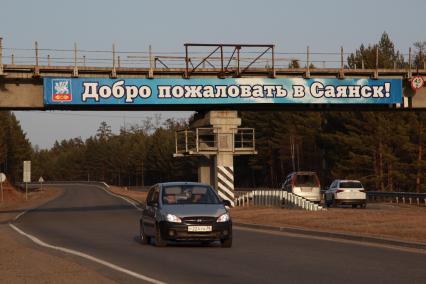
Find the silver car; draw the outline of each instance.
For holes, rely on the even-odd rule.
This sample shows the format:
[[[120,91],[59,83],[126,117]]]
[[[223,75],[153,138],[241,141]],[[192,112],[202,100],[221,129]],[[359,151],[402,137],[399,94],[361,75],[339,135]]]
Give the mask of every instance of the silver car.
[[[156,246],[166,246],[168,241],[199,241],[206,244],[215,241],[220,241],[222,247],[232,247],[232,224],[228,210],[225,206],[230,207],[231,203],[227,200],[222,201],[214,189],[210,186],[205,184],[190,182],[168,182],[154,185],[150,190],[147,197],[146,206],[142,214],[140,221],[140,236],[142,243],[149,244],[151,239],[155,239]]]

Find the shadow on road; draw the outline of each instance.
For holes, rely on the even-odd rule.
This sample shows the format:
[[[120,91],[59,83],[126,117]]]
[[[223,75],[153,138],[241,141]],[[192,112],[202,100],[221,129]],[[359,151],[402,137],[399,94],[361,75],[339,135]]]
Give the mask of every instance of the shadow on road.
[[[213,248],[220,248],[220,242],[217,241],[213,242],[192,241],[191,241],[169,241],[166,247],[181,248],[204,248],[208,247]],[[140,237],[136,234],[133,239],[134,242],[137,243],[142,246],[146,246],[156,248],[155,245],[155,240],[151,240],[150,244],[144,245],[141,241]],[[157,248],[161,250],[163,248]]]

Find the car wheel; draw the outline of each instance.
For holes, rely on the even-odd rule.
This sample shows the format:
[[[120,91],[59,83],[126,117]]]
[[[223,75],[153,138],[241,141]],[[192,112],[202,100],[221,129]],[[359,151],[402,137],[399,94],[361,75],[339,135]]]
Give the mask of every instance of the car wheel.
[[[146,236],[144,232],[142,223],[140,223],[140,240],[142,244],[149,244],[150,242],[150,237]]]
[[[329,208],[331,206],[331,202],[328,200],[326,199],[328,198],[325,198],[324,203],[325,203],[325,207]]]
[[[337,203],[334,197],[333,197],[331,201],[331,206],[335,208],[337,207]]]
[[[156,226],[156,230],[155,245],[158,247],[165,247],[167,244],[167,242],[162,238],[159,226]]]
[[[224,248],[231,248],[232,246],[232,237],[227,239],[222,239],[221,242],[221,247]]]
[[[358,205],[356,204],[352,204],[352,208],[357,208]]]

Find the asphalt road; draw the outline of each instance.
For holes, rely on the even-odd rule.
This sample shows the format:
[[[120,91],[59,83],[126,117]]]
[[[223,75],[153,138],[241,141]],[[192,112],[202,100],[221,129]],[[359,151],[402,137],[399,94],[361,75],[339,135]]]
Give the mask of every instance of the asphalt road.
[[[260,232],[234,228],[234,246],[230,249],[224,249],[217,245],[205,246],[190,244],[174,244],[164,248],[142,245],[137,241],[138,224],[140,212],[123,200],[110,195],[99,187],[87,185],[67,185],[63,195],[39,208],[22,216],[15,224],[20,229],[52,245],[78,250],[127,269],[169,283],[426,283],[426,254],[417,253],[337,241],[298,237],[275,233]],[[121,283],[139,283],[143,281],[77,257],[71,257],[76,261],[90,267]]]

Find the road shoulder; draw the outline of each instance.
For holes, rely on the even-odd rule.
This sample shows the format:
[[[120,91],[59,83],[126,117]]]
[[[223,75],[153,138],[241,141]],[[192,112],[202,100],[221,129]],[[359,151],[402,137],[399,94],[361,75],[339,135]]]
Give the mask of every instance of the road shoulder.
[[[5,200],[0,209],[0,283],[86,283],[89,278],[91,283],[116,283],[107,278],[95,271],[84,267],[60,256],[51,254],[48,250],[44,250],[34,246],[30,241],[16,233],[8,224],[14,220],[17,216],[29,210],[36,208],[57,198],[62,194],[62,190],[56,187],[46,187],[43,191],[33,192],[30,194],[27,202],[21,192],[17,192],[12,188],[8,188],[8,195]]]
[[[53,255],[47,251],[36,248],[32,248],[28,240],[19,236],[18,238],[16,232],[6,225],[0,225],[0,258],[0,283],[87,283],[88,279],[93,283],[116,283],[94,271],[61,257]]]

